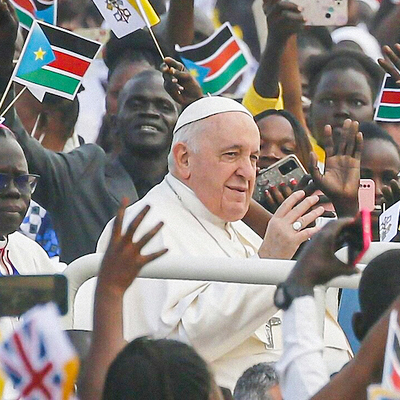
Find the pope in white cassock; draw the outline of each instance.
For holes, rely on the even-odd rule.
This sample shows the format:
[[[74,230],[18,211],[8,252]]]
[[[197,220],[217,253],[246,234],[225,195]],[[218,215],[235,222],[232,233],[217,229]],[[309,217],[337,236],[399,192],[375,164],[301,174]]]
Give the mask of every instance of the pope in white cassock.
[[[161,183],[155,187],[141,200],[129,207],[125,213],[124,228],[147,203],[152,207],[134,237],[139,237],[161,220],[165,226],[145,248],[144,252],[153,252],[163,248],[170,249],[166,256],[194,256],[230,258],[268,257],[273,258],[291,258],[300,244],[315,232],[317,228],[305,228],[296,232],[292,227],[292,223],[300,219],[304,228],[324,212],[320,208],[306,213],[317,200],[309,197],[296,207],[286,205],[285,217],[280,224],[269,224],[264,240],[241,221],[248,210],[254,186],[260,142],[259,131],[250,113],[240,104],[233,100],[220,97],[206,97],[191,104],[181,114],[176,125],[169,158],[169,173]],[[128,340],[145,335],[161,338],[177,339],[191,344],[211,365],[219,385],[232,389],[243,371],[256,363],[277,360],[281,352],[280,320],[273,302],[274,286],[245,285],[207,282],[137,279],[127,291],[124,301],[124,336]],[[346,342],[339,326],[327,323],[333,343],[327,345],[336,350],[335,357],[341,356],[343,363],[348,361]],[[106,250],[112,230],[113,219],[107,225],[98,242],[98,253]],[[291,233],[291,240],[281,243],[277,239],[281,229]]]

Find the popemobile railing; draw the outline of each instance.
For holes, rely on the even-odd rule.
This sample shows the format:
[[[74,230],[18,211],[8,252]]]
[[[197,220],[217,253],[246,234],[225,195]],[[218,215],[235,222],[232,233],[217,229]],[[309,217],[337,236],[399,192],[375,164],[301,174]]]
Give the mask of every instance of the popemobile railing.
[[[146,265],[138,276],[142,278],[189,280],[223,282],[245,284],[270,285],[276,285],[285,280],[296,263],[291,260],[265,259],[252,258],[248,259],[192,257],[175,257],[166,255]],[[81,257],[70,264],[64,272],[68,279],[69,285],[69,312],[63,319],[65,328],[70,330],[73,326],[75,297],[78,290],[88,279],[97,276],[103,254],[97,253]],[[351,276],[342,276],[334,279],[325,286],[316,288],[315,293],[315,300],[317,305],[319,326],[321,334],[323,333],[325,312],[325,295],[327,287],[357,289],[362,271],[370,260],[384,251],[394,248],[400,248],[400,243],[372,243],[370,248],[358,265],[360,272]],[[88,302],[93,301],[94,287],[93,281],[91,289],[87,290]],[[346,249],[344,248],[336,253],[339,259],[344,260],[346,256]]]

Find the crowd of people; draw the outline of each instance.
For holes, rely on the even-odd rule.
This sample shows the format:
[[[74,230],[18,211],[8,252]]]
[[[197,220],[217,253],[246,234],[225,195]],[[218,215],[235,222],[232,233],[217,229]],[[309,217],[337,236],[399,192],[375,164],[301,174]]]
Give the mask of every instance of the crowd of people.
[[[348,22],[344,27],[309,26],[295,0],[149,0],[161,18],[152,35],[146,27],[118,39],[111,30],[99,58],[92,65],[75,100],[67,100],[47,93],[41,103],[27,90],[12,104],[0,129],[0,275],[61,274],[69,263],[87,254],[104,253],[96,284],[93,313],[88,313],[86,325],[69,327],[93,330],[81,356],[83,366],[76,388],[79,399],[231,399],[246,400],[367,399],[367,385],[381,382],[390,307],[400,311],[399,250],[390,250],[371,261],[363,271],[358,291],[360,310],[353,316],[353,329],[362,346],[355,354],[337,318],[343,293],[337,288],[327,288],[322,337],[318,328],[314,289],[338,276],[360,273],[357,268],[334,254],[344,244],[343,233],[353,229],[359,210],[359,186],[361,178],[374,180],[375,207],[372,213],[372,239],[379,242],[379,215],[400,199],[400,122],[373,120],[385,71],[400,88],[400,3],[390,0],[348,0]],[[205,257],[220,259],[276,259],[297,261],[286,280],[278,285],[244,284],[204,281],[136,278],[143,267],[154,259],[172,257],[191,259]],[[200,84],[185,67],[175,48],[203,42],[225,21],[231,22],[249,61],[249,68],[220,96],[203,93]],[[0,95],[6,94],[3,111],[23,88],[16,83],[5,93],[26,32],[19,28],[17,16],[10,0],[0,1]],[[58,0],[58,25],[85,35],[108,28],[91,0]],[[291,154],[297,157],[304,170],[303,178],[258,189],[258,174]],[[0,323],[2,337],[16,328],[15,318],[3,318]],[[259,27],[261,9],[268,29]],[[167,58],[162,58],[153,40],[157,40]]]

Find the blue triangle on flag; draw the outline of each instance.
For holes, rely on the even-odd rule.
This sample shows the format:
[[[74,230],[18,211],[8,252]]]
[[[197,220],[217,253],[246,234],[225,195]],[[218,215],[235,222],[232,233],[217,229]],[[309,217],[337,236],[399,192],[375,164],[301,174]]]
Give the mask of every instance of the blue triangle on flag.
[[[190,60],[185,58],[181,57],[181,59],[187,69],[188,69],[192,76],[194,76],[201,86],[204,81],[205,77],[209,74],[210,68],[201,66]]]
[[[25,50],[22,56],[16,75],[21,77],[26,74],[33,72],[54,61],[56,58],[52,49],[49,41],[40,27],[37,23],[34,23],[31,28],[33,30],[28,38],[28,42],[25,47]]]

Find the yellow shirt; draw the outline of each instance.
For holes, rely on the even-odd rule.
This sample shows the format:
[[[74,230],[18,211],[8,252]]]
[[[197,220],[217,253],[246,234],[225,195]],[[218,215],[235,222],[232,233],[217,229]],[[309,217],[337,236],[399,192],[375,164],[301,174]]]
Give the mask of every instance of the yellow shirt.
[[[254,116],[268,109],[283,109],[284,107],[282,93],[282,89],[279,83],[279,94],[278,98],[264,98],[255,91],[254,84],[252,84],[246,93],[243,99],[242,103],[252,114]]]

